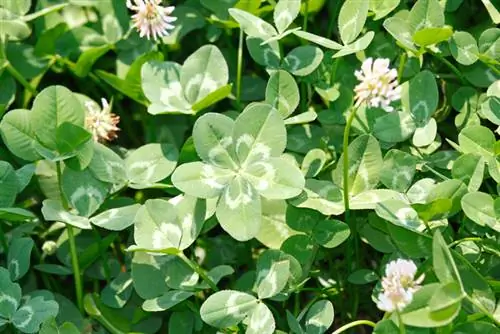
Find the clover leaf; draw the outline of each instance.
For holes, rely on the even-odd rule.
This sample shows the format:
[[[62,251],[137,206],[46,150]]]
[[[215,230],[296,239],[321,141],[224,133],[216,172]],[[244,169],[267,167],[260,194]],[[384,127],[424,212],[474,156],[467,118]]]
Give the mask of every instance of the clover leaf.
[[[246,108],[235,121],[228,117],[220,114],[209,113],[199,118],[194,125],[193,137],[196,150],[203,162],[192,162],[179,166],[172,176],[172,183],[179,189],[189,195],[202,198],[218,198],[216,215],[223,229],[236,239],[242,241],[249,240],[258,234],[262,219],[261,196],[268,199],[288,199],[300,194],[305,184],[304,178],[299,168],[281,157],[286,145],[286,129],[282,118],[276,109],[264,103],[254,103]]]

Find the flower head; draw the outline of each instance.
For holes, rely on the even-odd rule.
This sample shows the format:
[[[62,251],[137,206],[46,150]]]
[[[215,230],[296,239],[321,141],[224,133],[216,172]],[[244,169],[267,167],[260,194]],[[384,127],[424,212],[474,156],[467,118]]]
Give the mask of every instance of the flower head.
[[[389,68],[389,59],[377,58],[374,62],[372,58],[368,58],[362,63],[361,70],[355,71],[355,76],[361,82],[354,88],[355,94],[356,106],[358,106],[365,101],[370,107],[380,107],[389,112],[393,111],[395,109],[389,105],[393,101],[399,100],[401,96],[401,86],[398,85],[397,78],[397,70]]]
[[[132,17],[134,26],[139,32],[141,37],[146,36],[149,40],[151,37],[155,40],[169,34],[168,30],[175,28],[171,23],[178,19],[169,15],[174,11],[175,6],[163,7],[161,4],[161,0],[127,0],[126,4],[128,8],[136,12]]]
[[[102,105],[102,109],[93,101],[87,101],[85,105],[87,109],[86,122],[86,128],[92,133],[93,139],[97,142],[103,141],[105,140],[109,141],[116,138],[117,136],[116,132],[120,130],[116,125],[117,125],[120,119],[117,115],[111,113],[111,107],[105,98],[101,98]]]
[[[396,310],[401,310],[405,307],[412,301],[414,293],[419,289],[425,275],[421,275],[419,278],[415,279],[417,268],[413,262],[409,260],[398,259],[387,264],[385,272],[385,275],[382,280],[382,284],[383,292],[378,296],[377,307],[383,311],[392,312]]]

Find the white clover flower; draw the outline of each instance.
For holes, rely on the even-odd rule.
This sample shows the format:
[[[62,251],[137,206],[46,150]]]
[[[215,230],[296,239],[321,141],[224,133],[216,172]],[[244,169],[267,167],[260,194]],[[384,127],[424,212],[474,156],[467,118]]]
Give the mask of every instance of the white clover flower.
[[[101,108],[93,101],[87,101],[85,105],[87,109],[86,122],[86,127],[91,133],[95,142],[109,141],[115,139],[117,136],[116,132],[120,130],[116,125],[117,125],[120,119],[117,115],[111,113],[111,107],[105,98],[101,98],[102,108]]]
[[[365,102],[372,107],[380,107],[389,112],[393,111],[395,109],[389,105],[393,101],[399,100],[401,97],[401,86],[398,85],[397,78],[397,70],[389,68],[389,59],[377,58],[374,62],[372,58],[368,58],[362,63],[361,70],[355,71],[355,76],[360,82],[354,89],[355,93],[356,107]]]
[[[415,279],[417,268],[413,262],[409,260],[398,259],[387,264],[385,272],[385,275],[382,280],[382,284],[383,292],[377,297],[377,307],[382,310],[388,312],[393,312],[396,310],[402,310],[412,301],[413,295],[420,287],[420,285],[424,279],[424,275],[422,275],[417,279]]]
[[[134,27],[139,31],[140,37],[146,36],[149,40],[152,36],[153,40],[169,35],[168,31],[175,27],[171,24],[178,19],[169,15],[175,10],[174,6],[163,7],[161,4],[161,0],[127,0],[126,4],[128,8],[136,12],[132,17]]]

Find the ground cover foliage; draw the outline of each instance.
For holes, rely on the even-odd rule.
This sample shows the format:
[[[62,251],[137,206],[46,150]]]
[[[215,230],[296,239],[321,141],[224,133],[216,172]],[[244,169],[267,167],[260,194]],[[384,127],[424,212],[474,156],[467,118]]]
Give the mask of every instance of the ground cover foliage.
[[[409,334],[444,333],[500,333],[500,83],[500,38],[498,0],[181,0],[168,3],[157,0],[0,0],[0,331],[7,333],[293,333],[298,334],[345,333]]]

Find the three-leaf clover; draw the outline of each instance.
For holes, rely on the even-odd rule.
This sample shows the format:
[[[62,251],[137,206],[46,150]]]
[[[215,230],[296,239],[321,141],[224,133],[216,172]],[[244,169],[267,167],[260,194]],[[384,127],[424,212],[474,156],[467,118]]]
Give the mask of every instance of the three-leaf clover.
[[[179,189],[187,194],[201,198],[218,198],[216,215],[223,229],[238,241],[246,241],[256,236],[259,231],[262,217],[261,210],[261,196],[270,199],[287,199],[300,195],[305,183],[304,178],[299,168],[281,157],[286,145],[286,131],[284,122],[278,111],[268,104],[254,103],[249,106],[234,120],[221,114],[207,113],[196,121],[193,131],[193,138],[196,150],[203,162],[193,162],[181,165],[172,175],[172,183]]]

